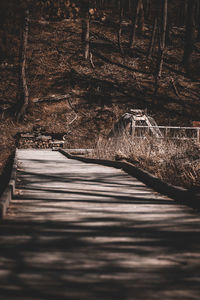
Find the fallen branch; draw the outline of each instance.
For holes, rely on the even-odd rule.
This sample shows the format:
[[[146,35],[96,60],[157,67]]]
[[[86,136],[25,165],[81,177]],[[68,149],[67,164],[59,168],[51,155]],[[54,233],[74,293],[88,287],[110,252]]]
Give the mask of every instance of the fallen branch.
[[[68,123],[67,125],[71,125],[77,118],[78,116],[77,113],[73,120]]]
[[[93,69],[95,68],[95,66],[93,62],[93,56],[91,52],[90,53],[90,63]]]
[[[96,40],[92,41],[95,43],[100,43],[102,41],[107,42],[107,44],[111,45],[117,49],[118,49],[118,44],[114,41],[108,38],[104,35],[101,33],[102,34],[92,31],[90,32],[91,34]]]
[[[172,84],[172,86],[177,97],[180,98],[180,97],[177,87],[176,87],[174,79],[171,77],[171,80],[170,80]]]
[[[61,96],[52,95],[51,97],[43,98],[35,98],[31,101],[33,102],[36,103],[40,102],[38,103],[47,102],[55,102],[53,101],[57,102],[55,101],[70,100],[67,98],[69,98],[72,96],[69,94],[65,95],[59,95]]]
[[[72,98],[71,94],[68,94],[64,95],[59,95],[61,96],[52,95],[51,97],[45,98],[36,98],[31,101],[35,103],[51,102],[57,102],[65,100],[67,100],[71,109],[76,113],[77,113],[75,109],[73,107],[71,101],[71,96]]]

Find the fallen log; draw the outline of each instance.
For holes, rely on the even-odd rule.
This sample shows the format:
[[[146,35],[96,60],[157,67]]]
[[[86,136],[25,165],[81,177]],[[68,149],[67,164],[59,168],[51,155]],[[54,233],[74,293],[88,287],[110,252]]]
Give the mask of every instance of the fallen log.
[[[43,98],[35,98],[31,101],[35,103],[51,102],[57,102],[65,100],[67,100],[71,109],[76,113],[76,111],[73,107],[71,101],[71,96],[72,98],[71,94],[68,94],[64,95],[53,95],[49,97]]]
[[[69,100],[70,97],[71,99],[71,95],[69,94],[65,95],[53,95],[49,97],[43,98],[35,98],[31,101],[35,103],[41,102],[39,103],[46,102],[55,102],[53,101],[57,102],[55,101]]]

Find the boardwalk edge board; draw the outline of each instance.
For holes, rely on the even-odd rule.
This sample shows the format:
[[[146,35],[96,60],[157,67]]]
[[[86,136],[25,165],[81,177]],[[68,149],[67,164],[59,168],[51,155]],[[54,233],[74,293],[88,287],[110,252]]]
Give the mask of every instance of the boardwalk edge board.
[[[135,177],[142,182],[156,191],[169,197],[173,199],[179,203],[187,205],[193,208],[200,208],[200,195],[190,190],[177,186],[172,185],[165,182],[151,174],[125,161],[116,161],[97,159],[82,157],[69,154],[66,150],[62,149],[58,151],[69,159],[75,159],[87,163],[93,163],[116,168],[121,169],[130,175]]]
[[[9,182],[3,193],[0,198],[0,220],[2,220],[3,219],[5,215],[10,202],[12,199],[15,192],[15,185],[16,179],[17,165],[16,152],[15,152],[13,164],[10,178]]]

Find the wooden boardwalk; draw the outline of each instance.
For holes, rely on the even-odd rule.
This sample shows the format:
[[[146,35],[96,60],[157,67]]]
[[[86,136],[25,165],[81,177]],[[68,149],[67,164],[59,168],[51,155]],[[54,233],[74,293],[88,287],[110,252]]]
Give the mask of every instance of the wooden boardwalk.
[[[0,299],[29,300],[59,299],[78,300],[91,300],[176,299],[200,299],[200,214],[187,207],[179,205],[167,198],[156,193],[134,178],[117,169],[67,159],[58,152],[45,150],[17,150],[18,162],[17,189],[16,197],[11,203],[8,214],[0,227]]]

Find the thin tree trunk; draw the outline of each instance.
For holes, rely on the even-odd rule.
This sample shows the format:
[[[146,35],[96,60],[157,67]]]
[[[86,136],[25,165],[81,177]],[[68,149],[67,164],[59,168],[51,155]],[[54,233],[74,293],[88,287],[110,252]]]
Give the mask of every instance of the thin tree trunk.
[[[168,4],[168,0],[164,0],[164,3],[162,3],[162,26],[160,32],[161,32],[159,40],[159,50],[158,67],[158,74],[157,72],[158,77],[161,77],[162,73],[162,68],[163,64],[164,52],[166,43],[166,39],[167,21]]]
[[[144,8],[145,13],[145,17],[148,21],[150,19],[151,7],[151,1],[150,0],[146,0],[145,7],[144,5],[145,10]]]
[[[152,56],[153,50],[155,43],[156,32],[157,26],[157,17],[155,17],[154,22],[152,33],[152,35],[149,48],[148,53],[147,59],[148,58],[149,60]]]
[[[198,28],[197,41],[200,41],[200,17],[199,15]]]
[[[159,78],[161,77],[162,73],[163,61],[164,57],[164,53],[166,41],[166,37],[167,21],[168,4],[168,0],[160,0],[162,1],[161,6],[162,11],[161,18],[161,27],[159,30],[159,47],[157,65],[157,69],[155,75],[155,81],[154,98],[157,94],[157,93],[159,85]]]
[[[197,32],[198,30],[197,37],[197,41],[200,41],[200,1],[197,1],[197,18],[196,16],[197,22]]]
[[[170,24],[169,26],[170,23],[169,16],[168,19],[166,31],[166,45],[170,45],[171,44],[170,29]]]
[[[131,0],[128,0],[128,10],[130,13],[131,9]]]
[[[184,26],[186,23],[188,8],[189,4],[189,0],[184,0],[184,7],[183,22]]]
[[[90,58],[90,25],[89,18],[89,14],[88,12],[88,16],[86,20],[86,25],[85,40],[85,49],[84,54],[85,60],[89,60]]]
[[[24,28],[23,33],[22,45],[21,50],[21,68],[19,82],[20,80],[19,89],[19,94],[20,100],[19,98],[20,104],[20,108],[17,114],[17,121],[18,121],[23,117],[26,112],[27,108],[29,104],[29,93],[27,85],[26,74],[26,55],[28,42],[29,22],[29,11],[27,10],[26,12]]]
[[[189,74],[190,70],[192,61],[192,55],[194,46],[195,38],[195,8],[196,0],[189,0],[188,4],[187,19],[186,25],[185,40],[184,54],[183,59],[183,63],[185,67],[185,69]]]
[[[121,42],[122,27],[123,11],[123,0],[119,0],[119,22],[117,35],[118,37],[118,44],[119,50],[122,55],[124,54],[123,48]]]
[[[139,1],[139,10],[138,25],[138,30],[141,35],[144,31],[144,8],[143,1],[141,1],[143,0]]]
[[[189,0],[184,0],[184,1],[180,7],[178,14],[177,21],[177,25],[180,26],[184,25],[185,23],[186,16],[187,12],[187,1]]]
[[[134,46],[135,41],[136,37],[136,30],[138,22],[139,14],[139,6],[140,8],[139,4],[140,0],[136,0],[136,7],[135,5],[133,16],[132,27],[130,39],[130,48],[133,48]]]
[[[89,0],[82,3],[82,38],[82,43],[84,51],[84,56],[85,60],[89,60],[90,58],[90,27],[89,10]]]

